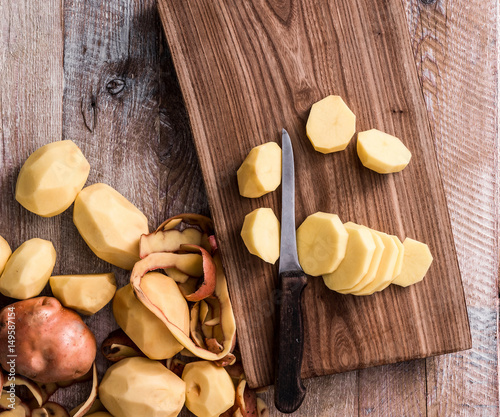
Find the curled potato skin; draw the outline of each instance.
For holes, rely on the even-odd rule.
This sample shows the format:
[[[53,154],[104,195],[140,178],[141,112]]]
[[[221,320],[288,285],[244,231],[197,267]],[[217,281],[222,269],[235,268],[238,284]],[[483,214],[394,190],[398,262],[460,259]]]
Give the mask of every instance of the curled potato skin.
[[[14,322],[16,335],[15,348],[17,373],[41,383],[48,383],[75,379],[84,375],[89,371],[94,361],[96,353],[96,342],[94,336],[77,313],[62,306],[58,300],[52,297],[39,297],[17,302],[6,307],[0,311],[0,364],[5,369],[9,369],[9,327]],[[14,311],[15,316],[10,315]]]

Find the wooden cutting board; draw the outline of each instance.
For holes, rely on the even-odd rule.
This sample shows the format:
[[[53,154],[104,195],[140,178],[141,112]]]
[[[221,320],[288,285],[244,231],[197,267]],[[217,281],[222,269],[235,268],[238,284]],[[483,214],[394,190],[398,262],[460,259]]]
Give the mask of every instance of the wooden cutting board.
[[[245,199],[238,194],[236,171],[251,147],[270,141],[280,142],[281,127],[288,129],[294,146],[297,177],[296,220],[298,225],[310,214],[321,211],[337,213],[343,221],[352,221],[399,236],[402,241],[407,236],[428,243],[435,259],[424,281],[409,288],[391,286],[381,293],[366,297],[344,296],[328,290],[320,278],[311,278],[303,296],[305,323],[305,343],[302,376],[311,377],[446,353],[471,348],[471,339],[463,291],[447,209],[425,106],[412,55],[403,7],[400,0],[342,0],[334,1],[291,0],[159,0],[159,9],[188,110],[195,143],[200,160],[238,325],[238,339],[248,380],[253,388],[273,383],[273,346],[277,266],[269,265],[248,253],[239,235],[245,214],[258,207],[273,207],[279,218],[281,189],[258,199]],[[345,151],[324,155],[314,151],[305,134],[305,126],[311,104],[330,94],[340,94],[356,115],[358,131],[376,128],[401,137],[413,154],[412,162],[403,172],[391,175],[379,175],[363,167],[357,158],[354,139]]]

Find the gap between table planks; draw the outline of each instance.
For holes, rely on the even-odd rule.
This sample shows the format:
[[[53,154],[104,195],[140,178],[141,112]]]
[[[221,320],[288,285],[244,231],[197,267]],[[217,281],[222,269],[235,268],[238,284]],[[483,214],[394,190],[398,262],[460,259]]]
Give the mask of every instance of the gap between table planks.
[[[497,292],[496,288],[498,237],[495,189],[498,185],[495,94],[497,83],[495,71],[495,3],[491,1],[474,4],[457,1],[440,2],[432,6],[423,6],[413,1],[406,4],[416,59],[435,135],[439,160],[448,170],[442,169],[460,265],[465,286],[473,335],[473,351],[310,380],[306,382],[310,393],[297,415],[307,416],[400,415],[468,415],[498,416],[497,347]],[[107,265],[98,263],[73,232],[69,212],[50,220],[38,218],[22,209],[13,201],[13,188],[19,167],[28,154],[38,146],[60,136],[62,72],[61,2],[51,0],[41,5],[11,0],[0,5],[3,38],[1,44],[6,45],[6,34],[10,33],[10,42],[2,57],[2,141],[0,145],[0,188],[2,199],[0,210],[0,232],[16,247],[25,239],[37,236],[51,238],[57,246],[67,246],[65,266],[57,266],[62,274],[74,261],[81,259],[82,272],[98,272]],[[104,82],[100,79],[88,81],[83,78],[91,71],[96,74],[105,73],[109,64],[121,58],[102,52],[128,40],[129,35],[146,38],[152,50],[159,49],[159,28],[147,18],[134,26],[129,23],[137,18],[138,10],[132,2],[65,2],[65,29],[80,34],[66,37],[65,58],[75,59],[71,70],[65,67],[66,83],[74,85],[74,116],[65,118],[65,124],[83,126],[83,119],[77,112],[78,99],[89,99],[88,89],[98,91],[98,117],[113,118],[116,102],[107,99]],[[207,210],[194,151],[189,138],[189,128],[168,56],[162,53],[162,61],[153,65],[160,81],[160,88],[169,96],[159,106],[159,134],[158,155],[163,164],[159,170],[166,176],[170,194],[159,184],[157,207],[140,207],[153,216],[152,227],[166,215],[186,210]],[[84,139],[105,142],[108,149],[115,151],[135,133],[127,131],[123,135],[103,129]],[[115,326],[108,310],[88,321],[100,340]],[[105,179],[95,170],[92,181],[119,181],[120,176],[129,174],[128,165],[110,168]],[[116,99],[142,107],[141,91],[137,85]],[[85,393],[74,387],[66,400],[71,406],[84,399]],[[87,59],[86,52],[95,56],[94,69],[77,70]],[[158,52],[139,50],[133,60],[144,61],[143,54],[151,56]],[[145,2],[142,14],[155,13],[153,2]],[[466,152],[457,150],[456,138],[464,138]],[[12,81],[20,74],[30,74],[18,83]],[[480,163],[470,162],[468,152],[472,152]],[[468,160],[466,171],[454,167]],[[481,88],[466,79],[472,75]],[[454,187],[456,176],[461,184],[475,184]],[[273,396],[269,393],[265,396],[271,406]],[[74,128],[73,133],[79,137],[83,133]],[[480,202],[471,211],[470,202]],[[186,181],[193,181],[187,188],[181,184]],[[156,103],[150,117],[155,119]],[[98,328],[94,320],[103,322]],[[99,29],[99,36],[90,36]],[[139,123],[152,123],[143,119]]]

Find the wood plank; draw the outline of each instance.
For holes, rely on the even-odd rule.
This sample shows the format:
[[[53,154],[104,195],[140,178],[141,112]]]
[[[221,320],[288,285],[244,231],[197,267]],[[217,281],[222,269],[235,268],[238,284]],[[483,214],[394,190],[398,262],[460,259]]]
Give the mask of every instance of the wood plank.
[[[316,210],[337,212],[344,221],[351,220],[403,236],[407,235],[429,243],[436,260],[427,279],[420,284],[406,290],[392,288],[371,297],[343,297],[327,291],[321,281],[312,279],[305,292],[306,350],[302,376],[307,377],[436,354],[470,347],[470,338],[457,262],[431,135],[411,52],[404,13],[399,2],[338,2],[333,5],[302,2],[247,2],[241,8],[223,0],[216,2],[160,2],[160,10],[186,102],[229,280],[237,318],[243,357],[251,385],[258,386],[272,383],[273,299],[275,268],[266,266],[246,253],[239,236],[243,215],[259,206],[273,207],[279,213],[279,192],[252,201],[238,197],[235,172],[251,146],[277,138],[281,126],[286,126],[294,142],[298,172],[297,223]],[[352,145],[344,152],[328,156],[316,154],[305,139],[304,126],[310,104],[330,93],[342,95],[358,117],[358,130],[376,127],[404,138],[414,155],[414,162],[400,175],[381,177],[361,168]]]

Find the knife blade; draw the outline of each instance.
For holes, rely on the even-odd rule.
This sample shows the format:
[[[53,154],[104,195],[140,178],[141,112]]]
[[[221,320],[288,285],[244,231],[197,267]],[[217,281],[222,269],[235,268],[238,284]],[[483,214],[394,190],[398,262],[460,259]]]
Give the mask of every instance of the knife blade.
[[[292,143],[287,131],[283,128],[282,133],[282,202],[280,254],[279,271],[280,281],[278,327],[276,346],[277,354],[275,377],[275,404],[277,409],[284,413],[291,413],[299,408],[305,397],[306,391],[300,376],[303,351],[303,330],[301,306],[301,295],[304,288],[307,284],[307,277],[300,266],[297,253],[295,226],[295,176]]]

